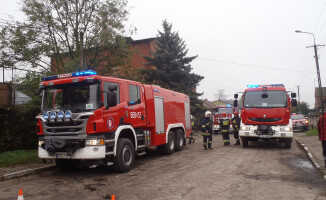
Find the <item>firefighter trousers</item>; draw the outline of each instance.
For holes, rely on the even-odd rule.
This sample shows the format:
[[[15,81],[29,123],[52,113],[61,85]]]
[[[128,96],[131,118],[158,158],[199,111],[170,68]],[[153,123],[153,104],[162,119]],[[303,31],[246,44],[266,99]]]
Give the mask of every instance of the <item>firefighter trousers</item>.
[[[209,147],[207,148],[211,148],[212,142],[212,134],[210,133],[205,133],[207,134],[202,134],[203,136],[203,145],[206,150],[207,146]]]
[[[229,145],[230,144],[229,131],[223,131],[222,129],[222,136],[224,144],[225,145]]]
[[[237,130],[235,130],[233,131],[235,140],[236,140],[236,144],[240,144],[239,135],[239,130],[235,131]]]

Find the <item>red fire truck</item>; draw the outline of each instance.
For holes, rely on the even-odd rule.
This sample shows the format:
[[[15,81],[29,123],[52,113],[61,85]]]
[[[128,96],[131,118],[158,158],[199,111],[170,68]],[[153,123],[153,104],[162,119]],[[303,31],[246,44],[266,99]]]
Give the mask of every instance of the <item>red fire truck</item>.
[[[56,165],[63,170],[72,169],[78,166],[81,161],[95,165],[103,164],[113,165],[115,170],[122,172],[128,172],[132,167],[136,155],[144,154],[145,150],[154,149],[159,146],[166,154],[171,154],[176,150],[181,150],[185,145],[185,141],[191,133],[190,100],[187,95],[162,88],[158,86],[142,84],[138,82],[116,78],[100,76],[93,71],[86,70],[78,72],[52,76],[42,78],[38,92],[42,94],[42,113],[38,114],[37,132],[39,140],[38,156],[43,159],[55,159]]]
[[[285,148],[291,148],[291,145],[293,136],[293,132],[290,109],[291,105],[293,107],[297,105],[296,97],[296,93],[291,93],[291,100],[283,84],[270,84],[268,85],[248,85],[248,88],[244,92],[242,98],[243,106],[241,114],[241,120],[242,120],[240,128],[239,135],[242,141],[243,147],[248,147],[248,141],[256,141],[260,139],[265,141],[272,140],[278,140],[285,143]],[[238,94],[235,94],[234,106],[237,106],[238,102]]]
[[[220,128],[219,124],[222,117],[222,113],[226,113],[228,119],[232,119],[236,110],[236,108],[235,107],[228,104],[226,105],[222,105],[216,106],[213,110],[213,130],[214,134],[218,134]],[[232,124],[230,129],[231,131],[232,129]]]

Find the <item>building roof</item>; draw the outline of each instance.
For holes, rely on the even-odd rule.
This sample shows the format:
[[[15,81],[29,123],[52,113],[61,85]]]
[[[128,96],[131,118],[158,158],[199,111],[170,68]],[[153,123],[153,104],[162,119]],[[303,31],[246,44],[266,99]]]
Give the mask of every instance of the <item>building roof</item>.
[[[206,99],[202,100],[201,100],[203,104],[206,108],[215,108],[216,106],[213,102],[209,101]]]

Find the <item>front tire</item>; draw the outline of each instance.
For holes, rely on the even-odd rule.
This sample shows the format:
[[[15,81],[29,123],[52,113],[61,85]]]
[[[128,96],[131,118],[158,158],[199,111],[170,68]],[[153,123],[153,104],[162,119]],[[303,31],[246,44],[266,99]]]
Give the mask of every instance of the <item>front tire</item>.
[[[292,140],[293,139],[286,139],[285,142],[285,148],[290,149],[291,148]]]
[[[130,140],[126,138],[120,138],[118,141],[116,155],[114,159],[114,164],[113,166],[115,171],[124,173],[129,171],[132,169],[135,159],[135,155],[134,146]]]
[[[168,155],[172,154],[175,150],[175,145],[176,147],[175,143],[176,139],[175,141],[175,135],[173,131],[169,131],[168,134],[168,140],[167,144],[164,145],[164,153]]]
[[[177,140],[176,141],[176,145],[175,150],[178,151],[182,150],[184,146],[184,140],[185,142],[184,135],[184,134],[182,130],[180,129],[179,128],[176,132],[176,136]]]
[[[248,147],[248,139],[243,137],[241,139],[243,147]]]

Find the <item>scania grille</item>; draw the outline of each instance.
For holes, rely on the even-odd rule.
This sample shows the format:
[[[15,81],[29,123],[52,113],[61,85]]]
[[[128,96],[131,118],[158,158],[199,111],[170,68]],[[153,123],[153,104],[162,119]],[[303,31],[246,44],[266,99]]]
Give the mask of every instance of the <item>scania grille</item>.
[[[84,118],[82,119],[80,118],[76,120],[70,120],[69,122],[59,121],[49,121],[43,122],[44,131],[44,135],[59,136],[59,135],[63,136],[74,135],[78,135],[85,134],[86,132],[86,126],[88,118]]]
[[[265,118],[267,119],[261,118],[249,118],[250,120],[258,122],[275,122],[283,120],[281,119],[283,118]]]

